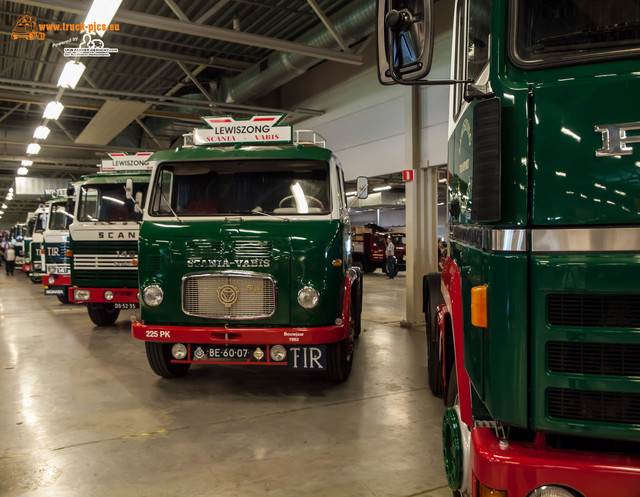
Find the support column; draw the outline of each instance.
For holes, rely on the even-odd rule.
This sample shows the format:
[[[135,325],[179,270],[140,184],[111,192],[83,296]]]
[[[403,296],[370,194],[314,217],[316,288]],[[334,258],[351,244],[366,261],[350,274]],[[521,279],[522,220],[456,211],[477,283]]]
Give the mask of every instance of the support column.
[[[406,318],[401,325],[408,327],[424,324],[425,318],[422,309],[422,286],[423,276],[430,272],[437,270],[437,188],[438,182],[437,169],[421,162],[421,144],[422,140],[420,104],[421,88],[416,86],[409,86],[405,95],[405,169],[412,169],[414,173],[414,181],[405,183],[406,199],[407,253],[406,286]]]

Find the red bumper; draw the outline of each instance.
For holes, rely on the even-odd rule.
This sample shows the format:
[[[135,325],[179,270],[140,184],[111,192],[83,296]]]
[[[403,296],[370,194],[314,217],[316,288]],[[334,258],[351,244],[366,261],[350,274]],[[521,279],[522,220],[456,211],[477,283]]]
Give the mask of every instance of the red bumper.
[[[137,296],[138,292],[138,288],[111,288],[107,287],[103,288],[85,288],[73,287],[69,289],[69,301],[73,303],[85,303],[89,302],[94,303],[140,303]],[[89,292],[89,299],[80,300],[74,298],[74,290],[83,290]],[[109,300],[105,299],[104,294],[107,291],[111,291],[114,295],[113,299]]]
[[[320,344],[337,342],[348,337],[348,329],[347,325],[306,328],[238,328],[183,326],[146,325],[140,322],[132,323],[132,336],[137,339],[148,341],[176,343],[221,344],[266,345]]]
[[[31,272],[32,268],[31,264],[23,264],[21,270],[22,268],[22,272],[27,273]]]
[[[473,428],[472,435],[471,463],[474,481],[472,488],[472,496],[477,496],[476,480],[490,488],[506,490],[509,497],[525,497],[537,487],[545,485],[557,485],[569,487],[588,497],[638,497],[640,493],[640,457],[636,457],[592,452],[551,449],[543,445],[511,442],[507,448],[500,448],[498,440],[490,428]]]
[[[71,279],[70,274],[54,275],[56,274],[45,274],[42,279],[43,285],[47,287],[71,286]],[[50,282],[50,278],[53,278],[53,282]]]

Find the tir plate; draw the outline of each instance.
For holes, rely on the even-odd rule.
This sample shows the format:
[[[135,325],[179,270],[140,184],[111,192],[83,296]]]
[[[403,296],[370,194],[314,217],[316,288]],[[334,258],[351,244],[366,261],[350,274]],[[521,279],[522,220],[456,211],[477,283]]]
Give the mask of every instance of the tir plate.
[[[139,308],[139,303],[114,303],[114,308],[117,309],[134,309]]]

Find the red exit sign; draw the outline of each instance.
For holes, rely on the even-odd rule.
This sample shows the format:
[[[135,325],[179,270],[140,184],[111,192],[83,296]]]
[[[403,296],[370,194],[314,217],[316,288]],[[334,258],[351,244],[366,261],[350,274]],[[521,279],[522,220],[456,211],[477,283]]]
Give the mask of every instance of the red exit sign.
[[[412,169],[410,170],[403,170],[403,181],[407,182],[408,181],[413,181],[414,179],[414,170]]]

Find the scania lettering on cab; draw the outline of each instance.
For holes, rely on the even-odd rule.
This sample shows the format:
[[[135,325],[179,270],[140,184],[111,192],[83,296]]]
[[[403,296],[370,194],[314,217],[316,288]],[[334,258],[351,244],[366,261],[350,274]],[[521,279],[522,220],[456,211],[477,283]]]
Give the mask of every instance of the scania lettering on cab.
[[[277,125],[282,116],[256,116],[248,121],[236,121],[232,118],[203,118],[212,128],[198,129],[186,137],[189,146],[155,153],[150,159],[157,162],[153,172],[139,240],[139,277],[141,297],[141,321],[132,324],[132,336],[145,342],[149,364],[155,373],[166,378],[184,375],[192,364],[266,365],[327,373],[332,380],[345,381],[350,374],[360,323],[362,287],[361,271],[352,266],[350,227],[341,164],[330,150],[312,144],[292,143],[291,127]],[[224,132],[213,128],[217,121],[247,127],[258,121],[272,130],[267,136]]]
[[[85,177],[79,188],[74,223],[70,226],[71,284],[68,297],[72,303],[86,303],[89,316],[93,323],[99,326],[114,324],[121,310],[139,308],[138,291],[138,236],[142,215],[141,209],[148,187],[152,163],[147,162],[150,153],[129,156],[117,154],[117,165],[114,159],[102,161],[102,173]],[[127,196],[126,187],[129,180],[133,196]],[[140,164],[128,165],[133,159]]]
[[[433,1],[380,1],[378,5],[379,76],[383,83],[452,84],[449,116],[448,190],[449,253],[438,286],[425,285],[430,354],[430,371],[442,377],[431,386],[442,390],[447,406],[443,423],[444,456],[448,482],[455,494],[478,496],[537,497],[637,497],[640,493],[640,292],[640,111],[634,103],[640,90],[640,8],[636,3],[569,0],[459,0],[455,1],[451,81],[422,81],[430,68],[433,43]]]
[[[69,227],[73,221],[73,211],[75,204],[75,197],[57,196],[51,201],[47,218],[47,227],[44,232],[42,250],[44,257],[43,265],[45,274],[42,278],[45,295],[56,295],[61,303],[68,303],[68,290],[71,284],[70,273],[70,261],[67,252],[69,248]]]

